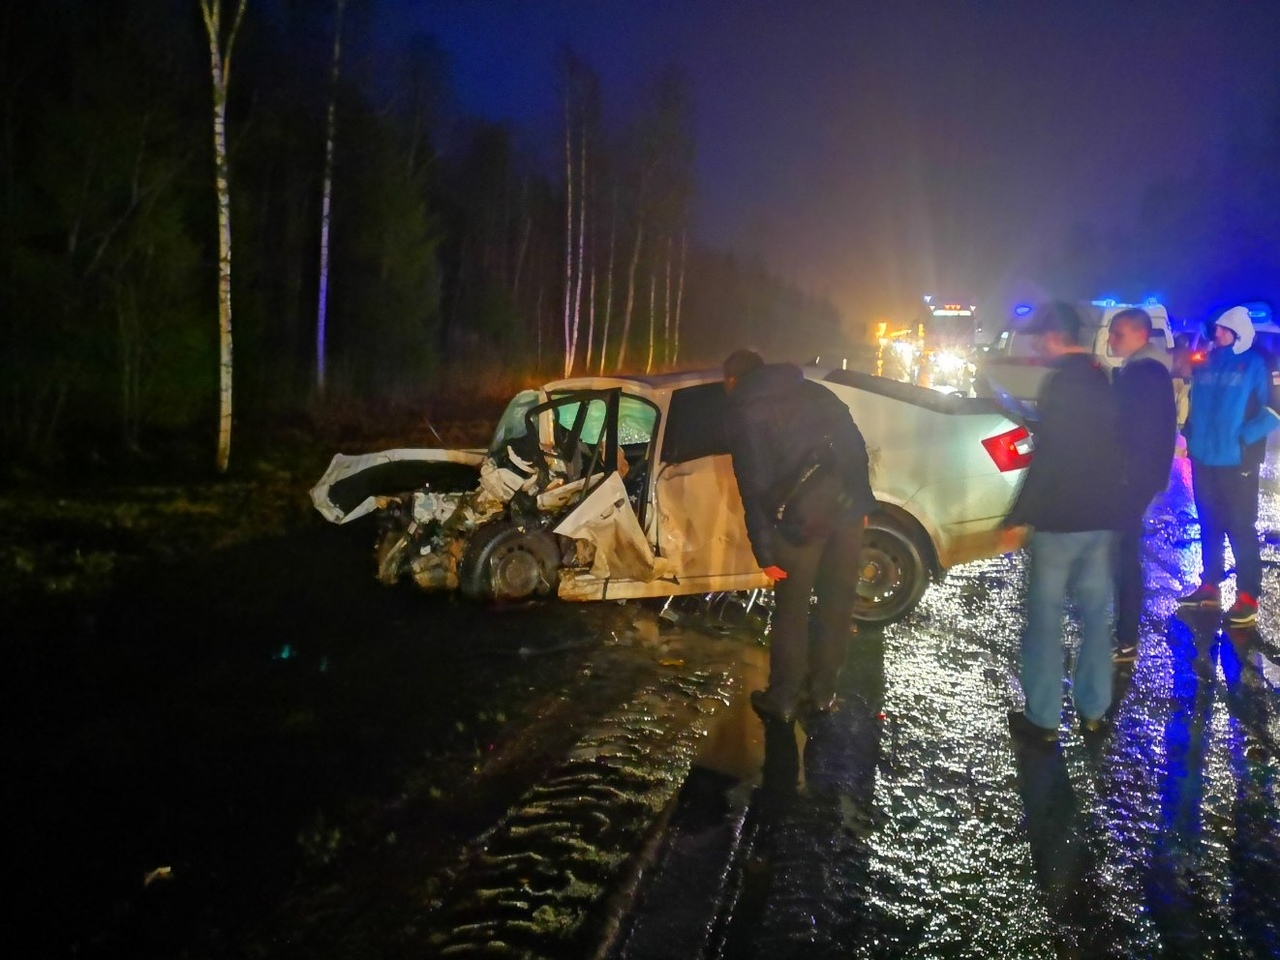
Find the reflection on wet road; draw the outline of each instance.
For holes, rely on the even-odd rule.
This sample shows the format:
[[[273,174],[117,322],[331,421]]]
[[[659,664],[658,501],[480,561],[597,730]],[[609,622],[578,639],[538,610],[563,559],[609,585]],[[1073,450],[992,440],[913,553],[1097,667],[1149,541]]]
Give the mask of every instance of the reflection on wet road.
[[[1200,571],[1185,460],[1150,518],[1147,558],[1151,598],[1136,663],[1118,673],[1114,728],[1086,739],[1070,717],[1058,749],[1014,748],[1007,713],[1021,706],[1016,669],[1025,567],[1019,554],[964,566],[930,589],[909,621],[853,638],[838,713],[804,727],[765,730],[746,702],[766,667],[756,618],[722,598],[659,609],[641,604],[542,605],[496,609],[385,590],[368,576],[367,546],[356,529],[341,553],[332,536],[291,539],[160,572],[82,634],[17,647],[9,724],[16,862],[27,878],[12,910],[55,956],[500,957],[618,960],[869,957],[1280,957],[1280,811],[1277,807],[1277,692],[1280,688],[1280,501],[1274,453],[1263,476],[1264,595],[1257,630],[1225,634],[1216,617],[1176,617],[1175,602]]]
[[[736,880],[725,883],[720,909],[681,926],[662,919],[665,878],[653,876],[638,900],[630,935],[613,952],[621,960],[664,956],[769,957],[1277,957],[1280,953],[1280,816],[1277,806],[1276,700],[1280,674],[1280,589],[1274,533],[1265,533],[1263,610],[1256,630],[1226,633],[1218,616],[1176,618],[1176,596],[1195,584],[1200,567],[1184,460],[1150,520],[1147,558],[1151,595],[1136,665],[1118,670],[1114,727],[1102,736],[1082,734],[1073,716],[1059,747],[1013,745],[1006,713],[1021,706],[1016,670],[1024,569],[1018,556],[959,567],[929,592],[917,615],[880,636],[856,636],[845,680],[845,709],[814,730],[765,733],[767,756],[743,821],[746,838],[735,852]],[[1280,530],[1274,454],[1265,471],[1261,531]],[[707,831],[673,831],[668,840],[673,858]],[[696,950],[677,948],[681,936]]]

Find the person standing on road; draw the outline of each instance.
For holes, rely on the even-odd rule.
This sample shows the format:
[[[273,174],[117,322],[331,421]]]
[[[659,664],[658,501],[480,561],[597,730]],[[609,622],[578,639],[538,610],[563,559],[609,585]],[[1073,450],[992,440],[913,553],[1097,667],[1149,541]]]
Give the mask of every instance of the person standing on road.
[[[845,660],[859,573],[859,558],[865,519],[875,508],[865,442],[845,403],[826,387],[806,379],[793,364],[766,364],[754,351],[738,350],[725,359],[726,431],[752,549],[757,563],[775,584],[775,606],[770,633],[770,674],[767,689],[751,692],[751,704],[761,718],[790,722],[805,712],[823,713],[834,709],[838,676]],[[817,596],[812,632],[809,623],[811,594]]]
[[[1269,405],[1270,378],[1264,358],[1251,348],[1256,332],[1246,307],[1234,306],[1218,317],[1213,330],[1214,348],[1193,375],[1190,396],[1190,413],[1184,429],[1192,470],[1192,488],[1201,530],[1202,572],[1200,586],[1179,600],[1182,608],[1221,609],[1219,585],[1225,576],[1224,535],[1229,540],[1236,562],[1236,601],[1227,613],[1228,626],[1247,627],[1256,622],[1261,583],[1261,560],[1256,530],[1259,490],[1259,468],[1265,455],[1267,435],[1280,424],[1280,414]]]
[[[1152,501],[1168,484],[1176,441],[1177,415],[1169,352],[1151,342],[1152,324],[1148,312],[1135,306],[1118,312],[1111,320],[1108,343],[1111,354],[1124,360],[1113,376],[1113,388],[1124,429],[1121,463],[1120,525],[1116,559],[1116,639],[1114,659],[1120,663],[1134,662],[1137,652],[1139,623],[1144,604],[1144,577],[1141,557],[1144,533],[1143,518]]]
[[[1020,526],[1030,526],[1026,623],[1021,642],[1020,677],[1025,697],[1025,711],[1009,716],[1013,734],[1047,742],[1057,742],[1063,704],[1064,648],[1063,615],[1068,597],[1079,607],[1080,645],[1072,673],[1071,693],[1083,730],[1102,730],[1111,703],[1113,674],[1111,609],[1113,590],[1112,566],[1120,487],[1116,465],[1120,460],[1117,405],[1108,379],[1097,360],[1079,342],[1081,318],[1071,303],[1051,302],[1038,309],[1026,331],[1036,336],[1037,349],[1054,367],[1038,393],[1034,456],[1004,526],[1012,533]]]

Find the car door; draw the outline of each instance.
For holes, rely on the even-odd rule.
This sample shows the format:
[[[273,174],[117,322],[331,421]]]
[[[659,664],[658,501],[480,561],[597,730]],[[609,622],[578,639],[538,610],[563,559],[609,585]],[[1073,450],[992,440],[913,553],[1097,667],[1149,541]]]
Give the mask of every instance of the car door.
[[[720,381],[673,390],[661,439],[654,497],[656,512],[654,527],[658,554],[667,560],[672,575],[684,578],[720,577],[759,573],[745,527],[744,514],[723,425],[726,394]]]

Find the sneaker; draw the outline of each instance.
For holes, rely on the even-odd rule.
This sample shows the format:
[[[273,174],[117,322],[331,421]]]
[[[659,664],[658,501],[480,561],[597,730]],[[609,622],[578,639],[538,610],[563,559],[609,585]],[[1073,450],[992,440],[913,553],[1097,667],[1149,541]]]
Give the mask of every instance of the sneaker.
[[[795,707],[783,707],[772,698],[767,690],[755,690],[750,693],[750,702],[753,709],[763,721],[773,720],[788,724],[794,722],[796,714]]]
[[[1042,727],[1029,720],[1024,712],[1009,712],[1009,722],[1011,734],[1015,739],[1040,744],[1057,744],[1059,740],[1059,730]]]
[[[1188,595],[1179,598],[1179,607],[1192,607],[1204,609],[1219,609],[1221,605],[1219,589],[1214,583],[1203,583]]]
[[[1258,605],[1256,600],[1246,592],[1240,591],[1235,602],[1227,612],[1227,624],[1231,627],[1246,627],[1254,625],[1257,619]]]
[[[1118,643],[1113,652],[1113,662],[1119,664],[1135,663],[1137,656],[1137,642],[1130,643]]]
[[[1081,733],[1088,735],[1099,735],[1108,731],[1111,726],[1106,716],[1098,718],[1088,718],[1080,717],[1079,722]]]

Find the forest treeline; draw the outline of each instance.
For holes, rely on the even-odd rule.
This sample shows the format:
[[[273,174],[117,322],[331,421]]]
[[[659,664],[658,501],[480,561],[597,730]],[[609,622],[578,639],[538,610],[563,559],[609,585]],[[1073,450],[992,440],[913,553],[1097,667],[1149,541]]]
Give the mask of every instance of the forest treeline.
[[[836,309],[750,260],[706,248],[691,234],[696,138],[695,106],[677,69],[659,66],[627,93],[628,115],[617,112],[590,65],[564,50],[559,67],[564,126],[551,159],[528,131],[461,114],[453,105],[446,59],[427,33],[376,45],[370,39],[382,6],[375,0],[248,0],[229,60],[226,103],[236,424],[262,424],[323,411],[419,404],[433,398],[507,392],[516,383],[587,372],[657,370],[717,360],[743,342],[779,356],[802,357],[842,340]],[[0,455],[8,464],[55,464],[91,450],[117,457],[176,436],[206,444],[211,463],[219,407],[218,248],[209,39],[200,12],[211,0],[49,0],[0,12],[0,243],[3,405],[0,409]]]

